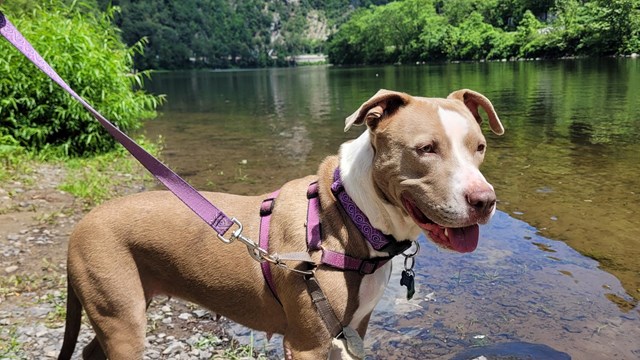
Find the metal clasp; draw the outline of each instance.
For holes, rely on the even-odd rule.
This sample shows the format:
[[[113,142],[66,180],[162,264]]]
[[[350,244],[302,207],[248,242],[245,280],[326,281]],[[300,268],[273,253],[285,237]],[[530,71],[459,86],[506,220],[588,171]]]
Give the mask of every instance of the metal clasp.
[[[222,241],[222,242],[226,244],[230,244],[241,236],[242,236],[243,226],[236,218],[232,218],[231,221],[238,226],[238,229],[233,232],[229,239],[224,238],[224,236],[220,234],[217,234],[218,239]]]
[[[239,227],[235,230],[228,239],[219,234],[217,236],[219,240],[226,244],[229,244],[237,240],[243,243],[247,248],[248,252],[252,258],[259,262],[270,261],[274,261],[266,250],[261,248],[252,240],[242,235],[243,229],[243,225],[235,217],[230,220]]]
[[[415,256],[419,253],[420,247],[419,242],[415,241],[416,248],[414,252],[409,254],[403,253],[401,254],[405,257],[404,262],[404,270],[413,273],[413,268],[415,264]]]
[[[261,263],[269,262],[282,268],[291,271],[302,274],[310,274],[310,271],[294,269],[289,267],[279,259],[277,254],[271,254],[266,250],[262,248],[252,240],[242,235],[243,225],[235,217],[230,220],[239,227],[227,238],[219,234],[217,234],[218,239],[224,243],[229,244],[237,240],[245,245],[250,256],[255,260]]]

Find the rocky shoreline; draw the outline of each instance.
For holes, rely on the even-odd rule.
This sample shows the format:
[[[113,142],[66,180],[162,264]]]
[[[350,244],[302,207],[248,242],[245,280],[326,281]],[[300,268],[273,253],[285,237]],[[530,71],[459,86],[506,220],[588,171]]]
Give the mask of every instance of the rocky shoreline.
[[[11,174],[10,180],[0,183],[0,270],[2,276],[0,286],[0,359],[39,359],[56,358],[61,347],[64,330],[64,316],[66,305],[66,250],[68,238],[74,226],[88,210],[86,202],[58,189],[67,174],[64,164],[36,163],[28,174]],[[228,321],[194,305],[166,297],[154,299],[147,314],[148,320],[145,359],[251,359],[268,357],[250,346],[241,346],[227,335]],[[140,169],[140,174],[112,174],[116,178],[123,178],[122,184],[113,189],[114,197],[140,191],[153,185]],[[81,359],[81,348],[92,339],[93,333],[85,318],[73,359]]]

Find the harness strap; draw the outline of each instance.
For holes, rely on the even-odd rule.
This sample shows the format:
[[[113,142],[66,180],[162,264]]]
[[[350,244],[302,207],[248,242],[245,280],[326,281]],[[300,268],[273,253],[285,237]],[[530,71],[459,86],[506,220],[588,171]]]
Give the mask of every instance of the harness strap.
[[[321,228],[319,212],[320,205],[319,196],[319,189],[318,182],[316,181],[310,184],[307,191],[308,206],[307,213],[307,237],[306,235],[308,251],[320,250],[321,248],[322,233]]]
[[[342,334],[343,326],[335,314],[332,308],[314,276],[310,275],[311,276],[305,276],[305,280],[307,285],[307,289],[316,308],[326,326],[327,329],[333,338],[339,338]]]
[[[392,258],[390,257],[368,259],[360,259],[349,256],[345,254],[326,249],[322,249],[322,253],[321,262],[326,265],[343,270],[354,271],[358,271],[360,274],[365,275],[371,274],[388,262]]]
[[[317,181],[309,185],[307,192],[308,203],[307,216],[307,247],[309,251],[314,251],[318,250],[322,251],[321,263],[338,269],[352,271],[357,271],[364,275],[371,274],[388,262],[392,257],[384,257],[369,259],[358,259],[345,254],[336,252],[322,247],[322,234],[320,220],[320,212],[319,189]]]
[[[261,203],[260,214],[261,219],[260,223],[259,240],[259,247],[268,251],[270,222],[272,213],[279,190],[278,190],[268,195],[270,196]],[[281,304],[276,292],[271,270],[270,262],[264,261],[260,263],[263,275],[263,276],[271,292],[277,301]]]

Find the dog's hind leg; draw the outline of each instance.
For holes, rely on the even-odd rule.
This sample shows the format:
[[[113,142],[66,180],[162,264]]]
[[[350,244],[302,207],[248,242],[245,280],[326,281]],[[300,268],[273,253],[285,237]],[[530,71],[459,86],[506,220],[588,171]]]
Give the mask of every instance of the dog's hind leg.
[[[83,360],[106,360],[106,356],[99,342],[97,337],[94,337],[90,343],[83,349]]]
[[[146,327],[146,301],[141,287],[137,288],[126,286],[118,287],[111,283],[108,287],[109,295],[86,303],[85,308],[97,337],[83,350],[83,359],[105,359],[105,353],[110,360],[143,359]],[[127,283],[137,282],[128,279]],[[117,278],[112,281],[118,282]],[[102,286],[105,280],[103,278]]]

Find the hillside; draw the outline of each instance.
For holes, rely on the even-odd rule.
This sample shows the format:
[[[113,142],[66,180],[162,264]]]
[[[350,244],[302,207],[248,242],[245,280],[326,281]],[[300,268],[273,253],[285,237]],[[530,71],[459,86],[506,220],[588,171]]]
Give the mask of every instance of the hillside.
[[[389,1],[371,0],[267,0],[187,0],[175,1],[153,0],[98,0],[100,8],[105,10],[110,2],[121,9],[114,22],[122,31],[123,40],[131,46],[141,39],[147,39],[144,54],[136,57],[136,67],[140,69],[163,69],[247,67],[281,65],[285,63],[288,56],[301,54],[323,52],[325,40],[356,8],[384,4]]]

